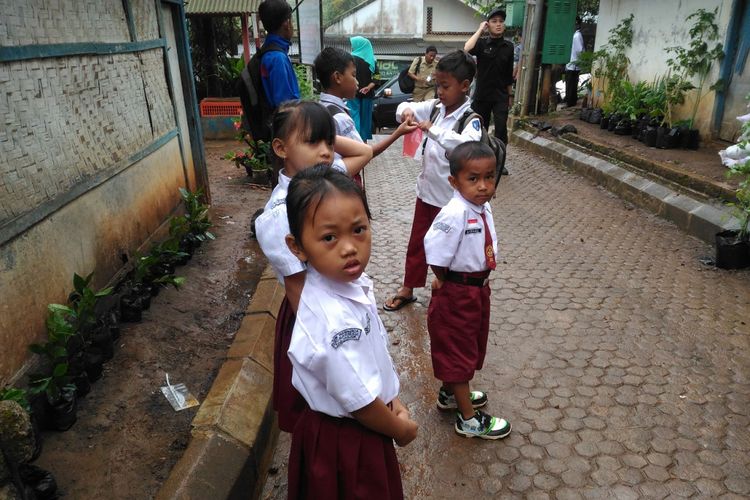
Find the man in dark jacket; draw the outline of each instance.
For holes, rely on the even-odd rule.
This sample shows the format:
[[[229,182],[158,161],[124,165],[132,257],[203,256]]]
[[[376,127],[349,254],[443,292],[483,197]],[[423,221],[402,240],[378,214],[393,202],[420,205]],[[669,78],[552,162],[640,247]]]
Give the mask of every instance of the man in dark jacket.
[[[481,116],[485,126],[489,128],[490,116],[494,115],[494,135],[507,145],[507,122],[511,87],[513,82],[514,46],[510,41],[504,39],[506,12],[499,7],[491,11],[487,17],[487,21],[483,21],[476,32],[468,39],[464,46],[464,50],[477,57],[477,69],[476,88],[472,104],[472,108]],[[489,33],[489,37],[483,38],[485,30]]]

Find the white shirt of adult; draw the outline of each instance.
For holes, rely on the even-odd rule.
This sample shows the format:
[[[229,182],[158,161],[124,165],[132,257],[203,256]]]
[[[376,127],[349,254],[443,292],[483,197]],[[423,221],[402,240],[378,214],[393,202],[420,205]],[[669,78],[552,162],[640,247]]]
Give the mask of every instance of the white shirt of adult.
[[[458,191],[454,191],[454,195],[447,205],[443,207],[434,220],[424,239],[424,245],[427,264],[447,268],[452,271],[463,272],[479,272],[488,270],[485,254],[485,229],[481,214],[485,214],[491,237],[495,259],[499,260],[498,253],[497,238],[490,206],[488,202],[480,206],[467,201]]]
[[[418,122],[429,120],[433,106],[437,103],[438,114],[427,134],[426,143],[422,157],[422,146],[418,150],[415,159],[422,159],[422,170],[417,179],[416,194],[423,202],[438,207],[443,207],[451,200],[453,189],[448,181],[449,171],[449,163],[446,155],[451,153],[456,146],[468,141],[477,141],[481,139],[481,120],[476,117],[466,123],[463,130],[459,133],[454,131],[453,128],[466,111],[470,110],[471,103],[470,99],[446,116],[444,106],[436,99],[426,101],[417,103],[409,102],[404,102],[399,105],[396,112],[396,119],[400,123],[402,114],[407,108],[412,110]]]
[[[378,315],[371,279],[365,275],[350,283],[337,282],[324,277],[313,268],[309,267],[301,296],[288,354],[293,366],[292,383],[313,410],[335,417],[351,417],[353,412],[366,406],[379,397],[386,405],[398,396],[399,380],[388,350],[388,335]]]
[[[570,61],[566,66],[566,69],[572,71],[579,71],[579,66],[575,63],[580,59],[580,55],[584,48],[583,39],[582,35],[580,30],[576,30],[573,36]]]
[[[256,220],[255,227],[256,237],[263,252],[272,266],[277,278],[282,285],[284,284],[284,277],[293,275],[306,270],[306,266],[289,249],[286,243],[286,237],[290,232],[287,215],[286,198],[291,178],[282,170],[279,174],[278,182],[264,208],[263,212]],[[332,168],[347,173],[346,166],[339,158],[332,162]]]

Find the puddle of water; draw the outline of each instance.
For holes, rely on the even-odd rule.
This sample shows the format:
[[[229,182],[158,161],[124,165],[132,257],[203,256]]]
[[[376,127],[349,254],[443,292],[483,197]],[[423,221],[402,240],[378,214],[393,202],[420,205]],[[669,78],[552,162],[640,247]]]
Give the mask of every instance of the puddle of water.
[[[226,297],[228,301],[233,301],[241,302],[245,308],[257,286],[266,263],[257,246],[254,242],[248,241],[243,246],[243,252],[245,256],[237,261],[237,271],[231,279],[231,284],[227,290]]]

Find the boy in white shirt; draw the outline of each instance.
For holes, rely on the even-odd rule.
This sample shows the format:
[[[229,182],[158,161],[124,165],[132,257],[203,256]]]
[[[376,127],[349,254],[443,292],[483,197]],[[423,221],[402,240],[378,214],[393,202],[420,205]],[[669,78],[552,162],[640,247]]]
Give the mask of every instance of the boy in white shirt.
[[[469,383],[473,378],[475,371],[481,369],[485,356],[489,329],[490,301],[489,274],[496,266],[497,240],[489,201],[495,193],[495,155],[490,147],[477,141],[465,143],[455,148],[450,157],[450,183],[455,190],[452,199],[441,209],[424,238],[426,259],[436,277],[432,285],[432,297],[428,311],[428,326],[434,375],[444,384],[439,391],[437,406],[441,409],[458,409],[454,430],[461,435],[486,439],[501,439],[511,432],[511,423],[477,409],[487,404],[487,395],[480,391],[471,391]]]
[[[468,92],[476,70],[475,62],[467,53],[458,50],[445,55],[437,65],[435,75],[438,99],[416,103],[406,102],[399,105],[396,114],[397,122],[416,122],[427,136],[421,149],[422,171],[417,180],[416,192],[417,196],[410,238],[406,254],[404,279],[401,287],[382,307],[387,311],[395,311],[417,300],[412,290],[425,286],[427,271],[423,242],[424,236],[438,212],[451,200],[453,190],[448,180],[449,170],[447,155],[457,146],[468,141],[479,141],[482,135],[482,123],[478,116],[466,121],[461,132],[454,131],[454,127],[467,112],[472,113]]]

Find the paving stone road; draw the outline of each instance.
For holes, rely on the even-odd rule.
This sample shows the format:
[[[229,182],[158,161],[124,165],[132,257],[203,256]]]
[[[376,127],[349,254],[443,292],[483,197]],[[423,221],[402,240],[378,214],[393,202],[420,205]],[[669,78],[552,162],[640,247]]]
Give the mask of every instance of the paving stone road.
[[[429,289],[418,290],[418,302],[396,313],[380,313],[391,335],[393,358],[401,374],[402,397],[421,426],[418,439],[399,452],[406,498],[621,498],[749,498],[750,487],[750,271],[722,271],[701,264],[698,259],[712,254],[712,248],[643,210],[634,207],[587,180],[552,166],[543,159],[511,146],[508,158],[511,175],[503,180],[493,205],[502,258],[491,281],[493,310],[487,360],[473,385],[489,393],[488,411],[509,418],[514,430],[507,439],[492,442],[458,437],[452,430],[453,415],[436,410],[435,399],[439,384],[432,376],[426,322]],[[375,281],[379,304],[399,286],[412,215],[417,164],[401,156],[398,143],[366,168],[366,186],[373,213],[374,249],[368,272]],[[286,498],[286,460],[290,439],[282,436],[262,498]]]

